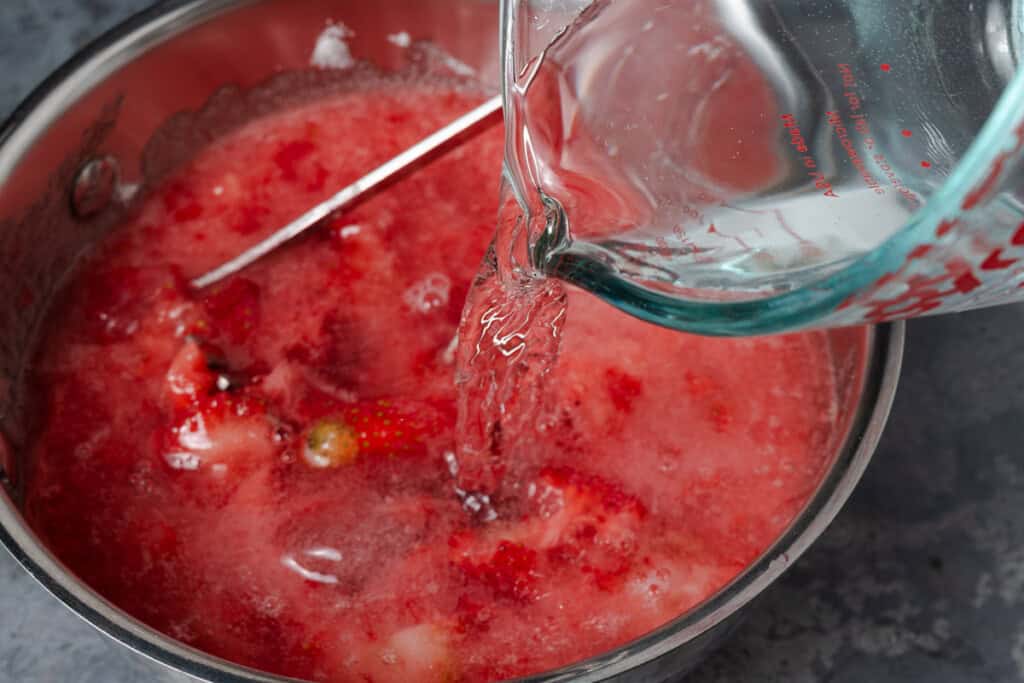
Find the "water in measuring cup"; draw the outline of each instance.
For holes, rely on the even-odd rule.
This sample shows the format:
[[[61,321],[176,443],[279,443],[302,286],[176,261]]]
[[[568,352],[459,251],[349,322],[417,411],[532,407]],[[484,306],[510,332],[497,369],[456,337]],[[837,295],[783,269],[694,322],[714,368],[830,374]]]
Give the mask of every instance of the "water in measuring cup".
[[[584,282],[594,272],[623,278],[648,289],[690,300],[753,300],[800,288],[822,279],[888,240],[936,192],[978,133],[1015,70],[1020,10],[1017,0],[935,2],[931,0],[885,1],[599,0],[590,4],[539,56],[516,46],[524,26],[508,28],[513,56],[506,66],[509,138],[507,170],[520,201],[536,216],[554,206],[557,218],[534,246],[539,267],[571,281]],[[527,2],[514,2],[505,19],[511,23],[532,21]]]

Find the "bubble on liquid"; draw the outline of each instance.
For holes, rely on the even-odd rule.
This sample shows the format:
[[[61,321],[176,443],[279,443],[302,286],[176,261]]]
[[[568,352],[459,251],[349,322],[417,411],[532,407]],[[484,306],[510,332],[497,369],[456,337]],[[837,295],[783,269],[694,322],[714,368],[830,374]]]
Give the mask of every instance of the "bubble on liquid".
[[[675,471],[678,467],[678,461],[674,458],[666,458],[661,461],[658,467],[659,471],[666,473],[670,473]]]
[[[387,36],[387,40],[398,47],[405,48],[409,47],[412,41],[410,34],[404,31],[400,31]]]
[[[177,470],[192,471],[198,470],[201,462],[199,456],[193,453],[181,452],[174,452],[165,454],[165,459],[170,467]]]
[[[141,495],[150,494],[153,489],[153,466],[148,462],[139,462],[136,466],[129,478],[130,483]]]
[[[422,313],[429,313],[448,304],[451,287],[451,281],[445,274],[435,272],[430,274],[407,290],[403,296],[403,301],[415,311]]]
[[[451,365],[455,363],[459,340],[458,334],[456,334],[441,355],[441,361],[447,365]]]
[[[345,239],[356,236],[361,232],[362,228],[360,225],[354,224],[345,226],[339,229],[338,233],[340,238]]]
[[[201,451],[210,450],[213,446],[213,442],[207,430],[204,418],[199,414],[195,414],[188,417],[177,430],[178,440],[181,446],[191,451]]]
[[[458,476],[459,466],[457,458],[453,452],[449,450],[444,452],[444,459],[447,465],[450,474],[453,478]]]
[[[280,617],[286,607],[285,603],[279,596],[267,595],[258,601],[257,606],[257,610],[262,614],[274,618]]]
[[[346,39],[355,35],[348,27],[339,22],[328,25],[317,39],[310,61],[312,66],[324,69],[348,69],[355,65],[355,60],[352,55]]]
[[[484,522],[490,522],[495,521],[498,517],[498,513],[494,508],[488,495],[481,493],[469,493],[457,488],[455,490],[462,502],[463,507],[470,515],[475,517]]]
[[[170,625],[168,629],[168,634],[175,639],[187,643],[192,642],[197,636],[196,632],[189,619],[188,621],[175,622]]]

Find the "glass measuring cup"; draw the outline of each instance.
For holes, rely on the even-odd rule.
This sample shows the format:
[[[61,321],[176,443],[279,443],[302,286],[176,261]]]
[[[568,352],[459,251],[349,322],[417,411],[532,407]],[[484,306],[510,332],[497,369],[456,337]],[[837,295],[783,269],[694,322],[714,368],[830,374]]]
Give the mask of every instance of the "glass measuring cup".
[[[534,267],[585,288],[630,313],[660,324],[708,334],[755,334],[805,327],[879,322],[1024,299],[1024,184],[1019,161],[1024,143],[1024,76],[1017,71],[1024,21],[1020,0],[979,1],[783,0],[506,0],[503,13],[507,146],[506,177],[534,226],[529,236]]]

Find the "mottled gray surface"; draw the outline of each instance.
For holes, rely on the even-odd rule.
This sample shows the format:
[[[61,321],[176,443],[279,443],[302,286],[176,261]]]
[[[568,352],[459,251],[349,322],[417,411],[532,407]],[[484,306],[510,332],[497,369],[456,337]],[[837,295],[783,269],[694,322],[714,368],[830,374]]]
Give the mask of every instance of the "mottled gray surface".
[[[907,683],[968,683],[1024,681],[1024,355],[1018,352],[1017,334],[1024,330],[1024,306],[912,322],[904,378],[891,420],[876,459],[853,499],[821,541],[760,601],[740,635],[688,680],[692,683]],[[103,683],[153,680],[135,671],[124,656],[35,585],[6,555],[0,552],[0,683]],[[75,49],[126,15],[149,4],[144,0],[0,0],[0,115],[9,112],[21,97]]]

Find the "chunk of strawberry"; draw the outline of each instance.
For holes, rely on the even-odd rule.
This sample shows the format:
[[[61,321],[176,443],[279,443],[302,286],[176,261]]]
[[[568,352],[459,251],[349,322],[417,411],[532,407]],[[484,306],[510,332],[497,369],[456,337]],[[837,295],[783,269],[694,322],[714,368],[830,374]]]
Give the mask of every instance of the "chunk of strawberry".
[[[464,557],[458,562],[458,566],[468,581],[475,582],[487,587],[496,597],[510,599],[520,602],[529,602],[537,598],[538,564],[538,554],[535,550],[515,541],[501,540],[492,555],[477,560],[470,557]]]
[[[180,181],[169,183],[162,197],[165,210],[175,221],[184,222],[196,219],[203,214],[203,207],[198,201],[194,189]]]
[[[244,343],[260,322],[260,287],[253,281],[240,277],[234,277],[226,282],[215,285],[201,297],[201,304],[205,314],[195,325],[195,331],[201,335],[216,338],[222,338],[236,344]]]
[[[301,162],[312,155],[316,150],[316,146],[309,140],[293,140],[282,144],[273,156],[273,161],[280,171],[282,178],[288,181],[297,181],[299,177],[298,168]]]
[[[233,225],[233,230],[238,233],[244,235],[248,235],[260,231],[266,224],[271,213],[269,209],[257,205],[247,204],[239,209],[239,217]]]
[[[667,615],[680,614],[696,605],[723,586],[741,570],[743,565],[734,567],[707,560],[715,555],[703,548],[696,552],[687,548],[680,548],[677,556],[653,556],[640,568],[632,574],[623,587],[623,594],[636,612],[648,610]],[[681,561],[679,556],[688,557],[687,561]]]
[[[691,371],[687,371],[684,376],[686,390],[690,395],[704,403],[708,404],[707,417],[712,424],[715,431],[719,433],[726,433],[733,421],[733,415],[730,409],[729,398],[712,378],[706,375],[695,373]]]
[[[648,512],[642,502],[613,483],[598,476],[563,467],[544,469],[531,489],[536,513],[540,521],[535,533],[539,535],[539,546],[546,549],[548,558],[553,564],[570,564],[593,576],[596,585],[603,590],[613,590],[629,573],[634,563],[640,528]]]
[[[165,387],[175,409],[183,409],[194,404],[202,397],[210,394],[216,386],[216,375],[208,368],[206,354],[196,341],[188,340],[182,347],[173,360],[165,376]]]
[[[490,627],[490,623],[493,617],[493,612],[489,603],[482,600],[477,600],[467,595],[461,595],[458,600],[455,609],[458,621],[454,629],[462,635],[473,631],[487,631]]]
[[[172,469],[187,471],[205,471],[221,479],[233,473],[248,471],[253,465],[268,462],[281,449],[275,436],[274,423],[262,400],[248,396],[220,393],[212,396],[200,398],[171,429],[164,439],[163,458]]]
[[[532,497],[535,503],[537,515],[548,522],[545,546],[566,539],[574,534],[574,530],[585,524],[594,524],[604,537],[613,538],[636,528],[648,513],[642,502],[634,496],[625,492],[621,487],[597,475],[581,472],[568,467],[550,467],[542,470],[535,484]]]
[[[158,268],[117,267],[103,270],[84,280],[86,284],[80,295],[82,299],[81,313],[84,317],[84,332],[99,342],[108,343],[126,340],[136,334],[142,327],[145,321],[160,316],[161,312],[179,305],[185,300],[186,284],[180,273],[176,269]]]
[[[528,578],[534,574],[572,570],[589,575],[601,590],[614,590],[634,569],[640,528],[648,513],[642,502],[613,483],[600,477],[567,468],[546,468],[529,487],[529,504],[526,517],[513,523],[496,525],[494,533],[488,537],[456,536],[450,539],[451,557],[469,578],[488,587],[495,595],[522,599],[530,597]],[[518,576],[524,583],[515,583]]]
[[[318,400],[305,402],[304,411],[317,416],[306,433],[305,461],[313,467],[333,467],[352,463],[361,458],[417,456],[427,453],[430,442],[449,430],[453,417],[440,406],[424,401],[382,400],[343,404],[316,392],[310,392],[316,394]]]
[[[642,394],[643,386],[639,379],[617,368],[608,368],[605,373],[605,380],[610,399],[615,408],[624,413],[632,413],[634,401]]]
[[[422,681],[426,683],[453,683],[459,679],[457,659],[451,643],[451,636],[446,627],[438,624],[423,623],[404,628],[389,636],[379,650],[379,656],[367,662],[371,679],[385,683],[404,683],[408,681]]]

